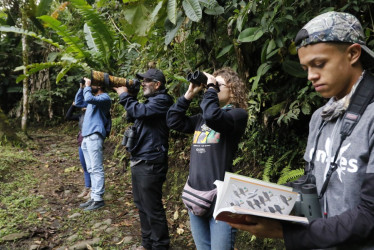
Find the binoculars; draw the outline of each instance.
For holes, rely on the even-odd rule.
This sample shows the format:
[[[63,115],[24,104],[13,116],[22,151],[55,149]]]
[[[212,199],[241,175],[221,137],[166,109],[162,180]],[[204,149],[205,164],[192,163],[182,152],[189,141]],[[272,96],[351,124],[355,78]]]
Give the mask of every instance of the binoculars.
[[[304,176],[299,179],[291,183],[291,187],[293,188],[293,191],[298,193],[298,198],[295,204],[294,209],[294,215],[299,216],[307,217],[309,221],[317,218],[321,218],[322,216],[321,210],[318,197],[316,185],[314,184],[312,179],[308,176]]]
[[[108,74],[108,73],[97,71],[92,70],[91,73],[91,84],[94,86],[115,87],[127,86],[125,87],[127,87],[130,93],[137,93],[140,89],[141,82],[137,79],[128,79],[120,77],[113,76]],[[84,84],[84,81],[82,78],[82,79]]]
[[[138,136],[137,133],[136,127],[132,126],[128,128],[124,133],[123,139],[121,145],[126,147],[126,149],[131,150],[135,145],[137,141]]]
[[[202,84],[205,85],[207,84],[207,80],[208,80],[205,74],[204,73],[197,70],[195,72],[191,72],[187,75],[186,79],[190,82],[191,82],[196,85],[199,86]]]

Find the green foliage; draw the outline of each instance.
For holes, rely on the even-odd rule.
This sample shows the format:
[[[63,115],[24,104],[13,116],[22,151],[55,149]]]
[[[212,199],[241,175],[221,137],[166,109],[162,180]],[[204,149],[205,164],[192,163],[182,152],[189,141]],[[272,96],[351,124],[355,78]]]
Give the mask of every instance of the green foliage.
[[[88,57],[88,53],[84,50],[84,45],[79,37],[75,36],[72,31],[69,31],[69,29],[59,21],[49,16],[42,16],[38,18],[40,19],[49,27],[56,31],[59,36],[63,39],[67,46],[66,48],[66,52],[68,53],[72,53],[73,56],[78,59]]]
[[[291,182],[295,180],[304,175],[304,170],[303,168],[291,170],[289,168],[285,168],[283,172],[282,170],[282,174],[281,176],[278,180],[278,184],[284,184],[288,182]],[[286,170],[288,171],[285,171]]]
[[[268,158],[265,164],[264,170],[263,171],[263,175],[262,179],[265,181],[270,181],[270,175],[271,169],[273,166],[273,156],[272,156]]]
[[[102,60],[105,64],[107,69],[110,69],[110,65],[111,51],[113,49],[114,39],[114,33],[108,25],[104,21],[100,15],[89,5],[83,0],[72,0],[71,2],[83,16],[86,23],[85,23],[90,29],[90,35],[93,39],[90,41],[92,46],[96,47],[98,53],[93,55],[95,60]]]
[[[175,0],[169,0],[167,6],[167,13],[169,21],[175,25],[176,24],[177,16],[177,1]]]
[[[184,0],[182,3],[183,8],[187,17],[191,20],[195,22],[199,22],[202,17],[202,12],[201,7],[198,0]]]
[[[60,48],[60,45],[52,40],[36,34],[35,32],[30,31],[26,31],[20,28],[19,28],[12,26],[7,26],[1,25],[0,28],[0,32],[10,32],[20,34],[22,34],[33,37],[37,39],[39,39],[54,46],[58,48]]]
[[[48,62],[46,63],[38,63],[30,64],[25,67],[26,66],[21,66],[14,69],[14,71],[20,71],[24,69],[25,68],[27,68],[27,74],[25,75],[19,75],[16,80],[16,83],[20,82],[25,78],[30,76],[31,75],[44,69],[46,69],[57,66],[61,66],[65,64],[61,62],[54,63],[52,62]]]

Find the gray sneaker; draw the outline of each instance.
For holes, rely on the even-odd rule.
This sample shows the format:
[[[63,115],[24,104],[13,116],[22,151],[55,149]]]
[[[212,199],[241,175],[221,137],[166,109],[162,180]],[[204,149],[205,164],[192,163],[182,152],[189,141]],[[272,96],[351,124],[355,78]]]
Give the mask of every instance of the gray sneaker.
[[[103,200],[101,201],[93,201],[89,206],[84,209],[84,211],[90,211],[98,209],[104,206],[105,206],[105,202]]]
[[[92,199],[88,200],[87,202],[83,203],[82,203],[78,206],[81,208],[85,208],[89,207],[93,202],[94,204],[94,200]]]

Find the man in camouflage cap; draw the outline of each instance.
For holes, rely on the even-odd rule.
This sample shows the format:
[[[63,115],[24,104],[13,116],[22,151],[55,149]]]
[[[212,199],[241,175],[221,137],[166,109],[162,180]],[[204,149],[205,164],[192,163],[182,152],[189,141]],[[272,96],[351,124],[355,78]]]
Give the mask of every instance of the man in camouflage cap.
[[[364,33],[361,25],[357,18],[348,13],[336,12],[327,12],[314,18],[309,22],[298,32],[295,41],[301,66],[308,73],[308,79],[313,85],[316,91],[329,100],[324,106],[315,111],[310,122],[308,141],[304,157],[307,163],[306,172],[315,176],[318,195],[322,213],[322,218],[312,219],[308,225],[286,223],[253,216],[247,216],[243,224],[231,224],[236,228],[248,231],[260,237],[283,238],[287,249],[318,249],[335,247],[333,249],[374,249],[374,108],[374,103],[370,103],[366,108],[360,119],[349,136],[343,139],[340,134],[343,118],[353,94],[359,85],[364,83],[374,84],[374,76],[367,71],[374,63],[374,53],[366,46]],[[329,179],[326,174],[332,169],[332,165],[334,169]],[[361,87],[357,94],[367,91]],[[324,183],[328,184],[326,189],[322,188]]]

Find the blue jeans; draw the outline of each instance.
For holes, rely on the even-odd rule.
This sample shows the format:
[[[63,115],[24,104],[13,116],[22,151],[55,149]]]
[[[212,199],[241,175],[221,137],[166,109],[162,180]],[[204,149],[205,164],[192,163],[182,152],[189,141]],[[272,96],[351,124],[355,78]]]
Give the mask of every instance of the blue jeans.
[[[212,217],[203,217],[195,215],[189,211],[190,222],[192,234],[197,250],[229,250],[234,249],[235,238],[237,229],[233,228],[226,223],[227,222],[217,221]]]
[[[95,201],[101,201],[104,193],[105,183],[104,179],[103,158],[103,145],[104,139],[97,132],[88,136],[84,137],[81,146],[84,156],[88,173],[90,174],[91,182],[91,198]]]
[[[90,174],[88,173],[83,152],[80,146],[79,149],[79,157],[82,168],[84,172],[84,176],[85,186],[86,188],[90,188],[91,187],[91,183]]]

